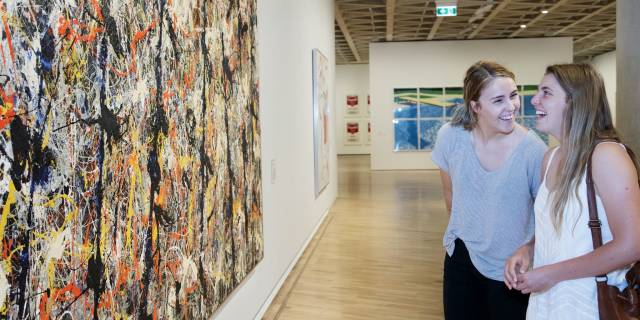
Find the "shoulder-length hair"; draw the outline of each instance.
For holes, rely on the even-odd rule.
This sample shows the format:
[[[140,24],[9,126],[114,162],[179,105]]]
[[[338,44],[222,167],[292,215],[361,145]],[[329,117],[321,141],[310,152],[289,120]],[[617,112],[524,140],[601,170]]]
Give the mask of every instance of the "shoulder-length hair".
[[[478,101],[482,90],[494,79],[500,77],[512,78],[515,82],[515,74],[503,66],[495,62],[485,61],[478,61],[467,70],[464,80],[463,96],[464,104],[455,111],[451,124],[454,126],[461,126],[468,130],[472,130],[477,124],[478,119],[476,113],[471,107],[471,101]]]

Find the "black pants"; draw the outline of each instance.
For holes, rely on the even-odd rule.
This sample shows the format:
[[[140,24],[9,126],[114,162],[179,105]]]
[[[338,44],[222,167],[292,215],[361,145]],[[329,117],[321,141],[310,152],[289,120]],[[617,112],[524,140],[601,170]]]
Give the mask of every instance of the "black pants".
[[[443,297],[445,320],[454,320],[484,319],[491,320],[503,319],[514,320],[525,319],[529,295],[525,295],[516,290],[509,290],[503,282],[490,279],[483,276],[472,264],[467,249],[462,240],[456,239],[455,248],[452,258],[445,253]]]

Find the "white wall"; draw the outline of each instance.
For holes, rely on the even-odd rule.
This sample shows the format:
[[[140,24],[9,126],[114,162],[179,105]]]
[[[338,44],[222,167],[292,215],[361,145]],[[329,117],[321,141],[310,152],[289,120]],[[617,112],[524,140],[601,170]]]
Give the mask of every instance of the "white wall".
[[[573,52],[572,38],[538,38],[532,39],[483,40],[416,42],[372,43],[370,47],[370,81],[372,105],[376,105],[371,114],[373,130],[371,157],[372,169],[377,170],[404,169],[436,169],[431,160],[429,152],[393,152],[393,88],[462,86],[465,70],[478,60],[491,60],[502,64],[512,70],[516,75],[518,84],[538,84],[547,65],[554,63],[563,63],[572,62]]]
[[[260,118],[262,143],[263,201],[264,258],[229,298],[217,314],[215,319],[226,319],[241,320],[261,317],[270,301],[289,271],[336,197],[337,187],[337,171],[335,149],[333,149],[330,164],[331,176],[329,184],[317,200],[314,194],[314,165],[312,113],[312,48],[318,48],[328,58],[330,67],[330,104],[333,100],[333,93],[335,69],[334,46],[334,12],[332,0],[258,0],[258,43],[260,94]],[[274,184],[271,182],[271,161],[275,160],[276,172]],[[328,132],[334,132],[334,123]]]
[[[335,116],[336,129],[335,131],[337,151],[338,154],[369,154],[371,149],[370,145],[366,143],[367,139],[367,122],[370,117],[367,111],[367,96],[369,93],[369,64],[355,64],[353,65],[337,65],[335,79],[335,105],[336,109]],[[361,141],[360,145],[345,145],[345,127],[347,121],[357,121],[360,123]],[[359,99],[360,112],[360,116],[356,116],[346,115],[345,109],[346,99],[346,95],[358,95]]]
[[[614,124],[616,119],[616,51],[613,51],[594,57],[591,62],[594,67],[602,74],[605,84],[606,92],[613,118]]]

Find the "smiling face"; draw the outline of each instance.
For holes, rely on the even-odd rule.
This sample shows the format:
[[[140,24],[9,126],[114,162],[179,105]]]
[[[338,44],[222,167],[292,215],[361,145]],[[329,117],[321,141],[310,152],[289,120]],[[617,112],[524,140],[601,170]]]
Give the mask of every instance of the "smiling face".
[[[551,74],[546,74],[543,78],[539,86],[538,92],[534,95],[531,101],[536,110],[536,129],[549,134],[553,135],[556,139],[560,141],[563,134],[563,125],[565,117],[565,113],[568,106],[567,94],[555,77]]]
[[[489,82],[481,91],[477,101],[470,101],[470,105],[477,114],[478,124],[483,130],[487,130],[494,131],[505,134],[511,133],[514,129],[516,116],[520,108],[520,100],[515,82],[512,78],[506,77],[496,77]]]

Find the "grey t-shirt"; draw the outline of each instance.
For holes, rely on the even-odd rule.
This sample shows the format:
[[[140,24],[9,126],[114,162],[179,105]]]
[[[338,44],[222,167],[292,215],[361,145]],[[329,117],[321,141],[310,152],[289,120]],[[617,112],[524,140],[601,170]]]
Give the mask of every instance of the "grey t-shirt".
[[[533,205],[540,183],[540,169],[546,146],[533,131],[529,130],[527,136],[516,148],[508,160],[496,171],[487,171],[481,165],[473,147],[470,131],[447,123],[439,130],[437,141],[432,153],[432,159],[440,169],[448,173],[452,182],[452,204],[450,220],[444,236],[444,245],[449,256],[453,255],[455,238],[460,238],[467,246],[472,263],[485,277],[502,282],[505,261],[520,246],[532,238],[534,229],[534,216]]]

